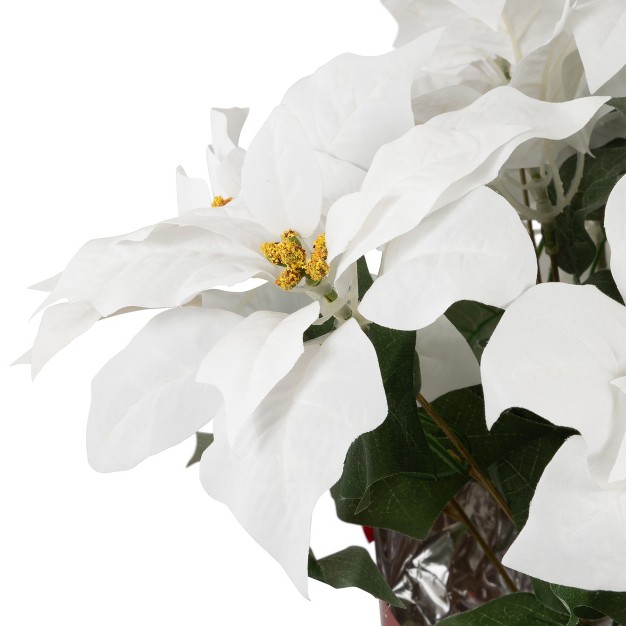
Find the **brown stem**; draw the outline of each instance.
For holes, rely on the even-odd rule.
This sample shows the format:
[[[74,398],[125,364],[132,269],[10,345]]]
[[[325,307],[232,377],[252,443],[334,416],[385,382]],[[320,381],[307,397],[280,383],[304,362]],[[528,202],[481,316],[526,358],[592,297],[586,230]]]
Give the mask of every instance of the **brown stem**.
[[[457,500],[454,498],[448,503],[449,512],[464,525],[470,534],[480,546],[489,560],[494,566],[511,592],[517,592],[518,588],[502,564],[493,551],[469,517],[465,512]]]
[[[454,446],[459,454],[468,464],[470,468],[470,475],[487,489],[505,514],[514,524],[511,510],[504,498],[483,470],[479,466],[456,434],[451,430],[443,419],[426,399],[419,393],[416,398],[419,403],[424,409]]]

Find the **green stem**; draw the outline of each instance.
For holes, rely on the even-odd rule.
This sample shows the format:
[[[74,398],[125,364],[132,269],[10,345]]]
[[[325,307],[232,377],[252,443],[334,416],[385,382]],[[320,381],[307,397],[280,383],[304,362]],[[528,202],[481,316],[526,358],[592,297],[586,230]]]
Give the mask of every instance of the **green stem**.
[[[559,249],[556,231],[555,222],[553,221],[542,224],[542,233],[546,254],[549,256],[551,264],[551,276],[552,282],[559,282],[560,280],[558,261],[558,253]]]
[[[448,505],[448,510],[452,517],[458,519],[466,528],[470,534],[480,546],[489,560],[494,566],[511,592],[515,592],[519,591],[516,585],[506,570],[489,545],[455,498],[453,498]]]
[[[498,504],[507,517],[514,523],[512,512],[509,506],[504,498],[484,471],[480,468],[478,464],[456,434],[450,429],[445,421],[425,398],[419,393],[416,398],[419,403],[424,409],[454,446],[459,454],[468,464],[470,468],[470,475],[478,482],[484,486]]]

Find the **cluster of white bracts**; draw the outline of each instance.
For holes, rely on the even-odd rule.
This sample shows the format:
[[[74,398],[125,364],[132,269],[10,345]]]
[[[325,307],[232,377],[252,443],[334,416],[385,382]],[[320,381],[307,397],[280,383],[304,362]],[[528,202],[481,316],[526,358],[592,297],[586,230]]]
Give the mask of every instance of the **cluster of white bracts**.
[[[246,530],[278,560],[306,595],[310,518],[317,499],[339,478],[350,442],[383,422],[387,409],[376,353],[361,327],[371,321],[396,329],[417,330],[424,392],[428,399],[480,381],[479,367],[465,342],[442,314],[454,301],[470,299],[510,308],[485,355],[484,378],[489,418],[494,422],[502,409],[519,404],[582,433],[563,447],[541,481],[527,527],[509,554],[508,564],[539,577],[582,587],[626,589],[626,573],[618,556],[626,555],[626,471],[625,432],[626,311],[591,288],[550,285],[534,289],[537,257],[517,210],[492,188],[508,169],[543,166],[550,159],[588,149],[593,124],[613,109],[604,105],[610,96],[626,96],[626,6],[622,0],[384,0],[400,24],[398,48],[380,57],[340,56],[291,87],[245,152],[238,144],[246,109],[212,110],[213,144],[207,151],[211,187],[177,170],[179,213],[174,218],[127,235],[91,241],[78,252],[61,275],[39,286],[50,293],[30,359],[34,373],[56,352],[100,319],[129,308],[165,308],[95,377],[88,426],[89,462],[99,471],[124,470],[189,437],[213,418],[215,441],[201,458],[201,480],[209,494],[228,504]],[[261,243],[277,241],[286,229],[294,229],[309,251],[316,236],[325,231],[330,272],[319,285],[302,284],[287,293],[273,284],[280,271],[261,254]],[[614,261],[622,262],[626,209],[624,183],[606,211]],[[360,305],[356,293],[356,260],[376,248],[383,250],[382,270]],[[304,330],[335,315],[338,328],[320,339],[303,343]],[[567,544],[593,542],[593,563],[571,561]],[[268,282],[250,291],[232,294],[218,288],[254,278]],[[221,207],[211,206],[215,195],[234,199]],[[625,290],[626,276],[613,269]]]

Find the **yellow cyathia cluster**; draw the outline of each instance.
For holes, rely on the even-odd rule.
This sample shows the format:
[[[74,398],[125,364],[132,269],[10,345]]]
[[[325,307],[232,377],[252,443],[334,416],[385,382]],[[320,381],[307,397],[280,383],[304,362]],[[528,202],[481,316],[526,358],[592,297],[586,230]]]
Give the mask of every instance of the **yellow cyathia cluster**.
[[[284,290],[292,290],[305,276],[315,283],[320,282],[329,272],[329,266],[327,262],[327,251],[324,234],[319,235],[313,245],[313,252],[307,262],[306,253],[299,239],[298,233],[292,230],[287,230],[282,233],[280,242],[266,242],[261,245],[261,250],[266,259],[273,264],[285,267],[274,283]]]
[[[328,254],[325,239],[325,234],[321,233],[316,239],[313,246],[313,251],[309,260],[306,265],[305,272],[314,282],[318,282],[328,275],[330,267],[326,261]]]
[[[222,207],[229,203],[233,198],[231,197],[224,198],[220,195],[218,195],[213,198],[211,206],[215,208]]]

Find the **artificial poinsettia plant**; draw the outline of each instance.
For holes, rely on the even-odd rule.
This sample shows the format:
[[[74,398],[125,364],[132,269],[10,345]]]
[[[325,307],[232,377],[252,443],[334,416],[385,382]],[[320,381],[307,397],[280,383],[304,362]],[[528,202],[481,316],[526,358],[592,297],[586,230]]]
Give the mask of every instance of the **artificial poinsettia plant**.
[[[213,144],[207,150],[210,185],[177,169],[178,215],[135,232],[85,243],[61,274],[37,286],[48,293],[35,343],[24,359],[36,373],[54,354],[102,318],[139,309],[162,309],[94,379],[87,431],[89,463],[100,472],[127,470],[166,448],[196,436],[201,482],[209,495],[227,504],[239,522],[282,566],[304,596],[309,576],[336,586],[355,585],[406,611],[413,599],[397,581],[383,578],[365,548],[353,547],[318,560],[309,547],[311,514],[319,497],[330,488],[341,520],[374,528],[377,542],[389,530],[423,541],[443,514],[453,516],[473,538],[511,592],[464,613],[444,612],[418,623],[473,624],[568,624],[605,618],[626,626],[626,214],[626,3],[620,0],[382,0],[400,25],[395,49],[375,58],[343,54],[290,87],[245,151],[238,143],[248,109],[212,109]],[[456,495],[470,484],[479,484],[516,535],[502,560]],[[437,580],[445,587],[449,569]]]

